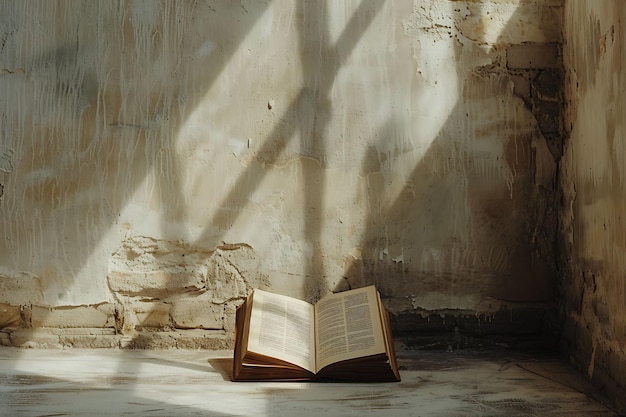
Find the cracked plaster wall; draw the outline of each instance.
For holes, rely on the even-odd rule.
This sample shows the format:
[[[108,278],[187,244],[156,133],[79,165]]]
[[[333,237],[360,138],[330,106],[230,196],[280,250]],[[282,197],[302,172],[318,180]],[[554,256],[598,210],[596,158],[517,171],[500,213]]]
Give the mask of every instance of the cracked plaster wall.
[[[542,305],[552,300],[555,171],[561,155],[560,94],[560,1],[550,0],[292,2],[276,0],[231,2],[51,1],[0,1],[0,104],[0,230],[0,297],[9,324],[63,326],[57,309],[94,306],[94,323],[120,331],[143,326],[226,330],[224,309],[259,285],[312,301],[329,292],[375,282],[394,314],[426,314],[431,311],[495,312],[508,305]],[[197,317],[176,316],[183,303],[208,305]],[[100,320],[101,311],[112,311],[115,320]]]
[[[602,387],[626,409],[626,300],[626,258],[624,252],[626,245],[625,211],[626,207],[626,141],[624,136],[626,73],[626,47],[623,21],[626,17],[626,4],[622,1],[579,1],[567,0],[565,4],[564,39],[564,57],[567,70],[566,89],[568,106],[565,121],[569,137],[559,172],[565,200],[562,215],[565,275],[562,283],[565,320],[563,335],[563,346],[576,364],[580,366],[597,385]]]

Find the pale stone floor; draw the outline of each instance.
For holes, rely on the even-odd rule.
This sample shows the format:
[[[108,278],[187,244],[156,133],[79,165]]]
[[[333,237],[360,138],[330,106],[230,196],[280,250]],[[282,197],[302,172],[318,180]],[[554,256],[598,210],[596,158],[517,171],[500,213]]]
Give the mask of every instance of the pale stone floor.
[[[617,416],[601,403],[582,378],[559,359],[501,353],[425,352],[399,352],[402,382],[373,384],[333,383],[234,383],[229,380],[232,353],[228,351],[180,351],[78,350],[22,350],[0,347],[0,416],[299,416],[543,416]]]

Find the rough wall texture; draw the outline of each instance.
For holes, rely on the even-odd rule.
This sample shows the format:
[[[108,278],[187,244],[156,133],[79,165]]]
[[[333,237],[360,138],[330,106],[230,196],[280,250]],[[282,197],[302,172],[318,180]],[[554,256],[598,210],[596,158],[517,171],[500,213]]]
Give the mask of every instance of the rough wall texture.
[[[573,361],[582,367],[597,384],[604,387],[622,402],[621,406],[626,410],[626,277],[623,273],[626,269],[626,143],[624,125],[626,118],[626,35],[623,22],[626,17],[626,4],[621,0],[595,1],[570,1],[565,2],[564,55],[567,71],[567,89],[568,107],[566,122],[569,136],[561,168],[561,182],[564,190],[563,231],[566,258],[564,264],[570,266],[563,280],[566,324],[564,331],[564,347],[571,353]]]
[[[375,282],[395,315],[417,316],[444,311],[492,314],[501,310],[544,305],[552,299],[555,171],[562,152],[560,116],[560,22],[562,9],[560,0],[408,1],[198,1],[0,1],[0,118],[0,231],[0,302],[7,307],[0,320],[6,327],[65,328],[72,313],[93,315],[91,326],[85,316],[80,326],[126,334],[145,329],[228,332],[233,306],[256,285],[311,300],[330,292]]]

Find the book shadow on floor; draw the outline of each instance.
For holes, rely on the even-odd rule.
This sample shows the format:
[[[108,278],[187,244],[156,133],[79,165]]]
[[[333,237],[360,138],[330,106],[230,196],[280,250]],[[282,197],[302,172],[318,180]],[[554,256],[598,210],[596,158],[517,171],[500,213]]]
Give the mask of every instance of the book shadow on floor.
[[[219,372],[225,381],[232,381],[233,358],[213,358],[208,360],[208,362],[216,372]]]

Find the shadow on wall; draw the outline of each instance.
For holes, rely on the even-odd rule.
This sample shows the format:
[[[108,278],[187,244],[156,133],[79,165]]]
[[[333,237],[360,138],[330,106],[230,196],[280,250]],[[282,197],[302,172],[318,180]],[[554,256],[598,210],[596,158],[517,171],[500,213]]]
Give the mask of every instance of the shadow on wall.
[[[149,303],[152,294],[139,293],[132,312],[125,297],[116,295],[117,304],[103,303],[103,294],[111,293],[107,280],[94,278],[107,276],[107,265],[97,260],[103,255],[124,251],[118,247],[120,239],[132,235],[128,224],[119,221],[124,212],[138,200],[169,219],[184,211],[185,197],[180,195],[179,166],[174,156],[176,133],[233,58],[240,45],[266,12],[270,1],[235,3],[190,2],[183,4],[144,1],[99,3],[71,1],[49,2],[3,2],[0,25],[5,29],[0,51],[4,67],[0,73],[0,88],[8,99],[2,102],[1,136],[8,139],[0,146],[0,181],[7,192],[0,198],[3,233],[0,252],[0,302],[11,310],[10,318],[2,317],[2,327],[103,327],[124,330],[124,319],[132,318],[147,327],[170,325],[167,303]],[[223,306],[208,306],[208,312],[220,318],[199,324],[184,316],[182,326],[223,329]],[[189,291],[185,283],[176,282],[175,272],[181,275],[180,268],[162,273],[161,290],[173,289],[174,297]],[[180,245],[175,254],[210,257],[211,251]],[[50,310],[40,305],[77,306],[73,314]],[[143,249],[151,255],[161,249],[149,235]],[[12,333],[13,343],[32,335]],[[147,228],[160,229],[160,224],[146,224]],[[137,275],[147,275],[144,264]],[[220,268],[219,260],[208,265]],[[129,251],[134,258],[143,255]],[[193,301],[184,307],[194,309]],[[177,268],[181,260],[171,262]],[[146,183],[154,185],[146,191]]]
[[[107,275],[107,269],[93,261],[94,255],[119,251],[119,237],[142,238],[142,231],[159,228],[163,238],[186,238],[178,253],[210,256],[215,248],[231,238],[228,227],[242,218],[270,171],[264,168],[282,165],[286,148],[311,167],[301,174],[302,212],[295,214],[307,240],[308,254],[303,260],[304,294],[312,301],[329,290],[376,283],[396,310],[460,308],[473,310],[484,296],[517,301],[544,301],[550,299],[550,241],[537,243],[538,225],[548,216],[535,212],[538,153],[545,144],[525,105],[535,109],[533,82],[544,68],[510,68],[505,48],[470,31],[473,19],[488,18],[482,4],[416,7],[403,29],[415,39],[414,56],[433,54],[442,63],[428,66],[420,60],[406,105],[369,134],[376,137],[361,160],[364,189],[355,190],[354,203],[366,212],[360,242],[346,259],[345,280],[329,276],[329,249],[323,237],[333,225],[324,214],[330,204],[327,172],[338,167],[332,160],[339,133],[329,131],[338,111],[332,102],[341,71],[377,16],[395,5],[381,0],[360,2],[335,40],[331,38],[329,5],[316,1],[298,2],[289,18],[298,18],[300,68],[291,71],[302,79],[298,89],[271,125],[252,156],[235,176],[219,169],[230,155],[228,138],[216,137],[217,150],[176,143],[182,129],[193,138],[207,133],[187,122],[219,123],[219,110],[197,115],[199,104],[213,99],[238,101],[238,91],[223,91],[216,81],[232,75],[222,70],[248,62],[239,57],[259,26],[268,25],[270,1],[239,2],[133,3],[37,2],[3,3],[2,25],[7,28],[0,52],[9,69],[0,88],[16,101],[3,103],[2,135],[12,139],[2,150],[4,195],[0,201],[4,231],[0,263],[7,272],[3,282],[34,288],[16,293],[17,303],[83,304],[72,295],[79,288],[85,299],[110,290],[107,283],[75,277]],[[180,230],[180,220],[191,214],[198,197],[212,199],[215,210],[200,209],[206,221],[192,231]],[[125,288],[120,291],[147,299],[143,316],[164,316],[154,323],[167,323],[170,312],[151,300],[155,294]],[[126,252],[137,259],[162,249],[156,239],[146,234],[142,253]],[[443,10],[455,18],[429,28],[418,25]],[[530,85],[523,101],[511,94],[511,78]],[[208,180],[224,184],[225,196],[203,195]],[[201,180],[185,177],[182,161],[198,163]],[[140,213],[145,207],[161,214],[156,224]],[[31,33],[17,41],[18,22],[24,23]],[[515,28],[508,24],[499,36],[503,44]],[[174,287],[172,273],[162,286],[188,289],[187,282]],[[120,216],[132,218],[143,230],[120,221]],[[189,159],[177,157],[181,149],[199,157]],[[379,107],[392,109],[399,104],[390,99]],[[38,277],[13,275],[23,269]],[[192,291],[206,291],[201,281]],[[549,174],[541,185],[551,187]],[[41,287],[27,283],[40,280]]]
[[[458,64],[452,72],[441,69],[433,75],[418,70],[418,77],[431,78],[427,81],[454,84],[458,98],[428,149],[417,160],[412,171],[402,179],[394,199],[382,205],[378,197],[390,189],[384,170],[416,149],[394,149],[393,153],[381,154],[375,147],[363,161],[362,174],[368,178],[369,215],[359,251],[347,259],[345,280],[336,290],[375,284],[389,297],[388,304],[407,302],[416,310],[475,310],[484,297],[513,302],[544,302],[553,300],[556,265],[556,242],[558,197],[556,189],[556,165],[562,153],[561,100],[562,83],[556,38],[546,44],[542,34],[529,32],[530,43],[523,45],[510,45],[529,41],[521,37],[529,15],[529,7],[478,3],[449,5],[453,22],[422,29],[424,37],[450,53]],[[404,132],[392,120],[375,135],[383,142],[390,137],[420,135],[416,132]],[[556,7],[536,25],[544,30],[560,17]],[[507,11],[510,15],[500,28],[498,22]],[[517,58],[524,49],[529,53],[522,59]]]
[[[263,139],[263,143],[250,165],[278,165],[282,153],[291,141],[298,141],[299,156],[312,159],[320,165],[320,170],[303,172],[301,188],[304,192],[304,210],[301,214],[303,232],[312,250],[310,256],[302,261],[306,263],[305,274],[308,278],[305,284],[305,293],[312,299],[318,299],[326,290],[324,272],[321,235],[324,224],[322,213],[326,204],[324,200],[326,179],[324,173],[327,157],[327,148],[333,145],[327,136],[329,120],[332,115],[331,90],[341,67],[385,3],[385,0],[362,2],[351,16],[335,43],[331,45],[328,24],[330,20],[328,6],[323,2],[306,1],[297,3],[296,16],[301,19],[298,46],[301,56],[302,87],[280,117],[278,122],[272,131]],[[259,173],[252,169],[242,172],[218,205],[226,207],[244,206],[262,182],[267,170]],[[197,240],[198,245],[215,238],[210,234],[211,230],[208,226]],[[234,224],[241,211],[232,214],[229,221]],[[212,225],[219,221],[214,216],[207,224]]]
[[[74,301],[66,291],[78,284],[87,300],[90,293],[101,293],[107,283],[95,281],[74,282],[73,278],[96,266],[89,262],[95,252],[112,252],[116,248],[106,247],[108,235],[121,235],[117,223],[131,198],[150,177],[154,177],[157,189],[145,194],[144,201],[155,209],[162,209],[167,217],[183,209],[184,201],[178,194],[178,171],[173,154],[177,129],[221,73],[249,31],[268,7],[269,1],[253,2],[246,7],[242,4],[190,2],[183,5],[145,1],[94,4],[90,2],[61,1],[52,3],[28,2],[2,4],[2,25],[7,29],[2,44],[3,61],[9,69],[3,75],[2,87],[6,96],[15,98],[3,103],[2,135],[9,139],[2,148],[4,168],[2,182],[6,191],[2,203],[3,233],[1,264],[10,277],[12,271],[30,271],[40,278],[42,295],[29,294],[35,300],[43,298],[49,303],[62,304]],[[95,276],[106,276],[106,266],[100,265],[93,272]],[[27,278],[18,283],[30,288]]]
[[[110,245],[110,235],[133,235],[119,219],[134,198],[163,213],[159,226],[165,236],[187,209],[181,166],[175,154],[177,132],[206,95],[225,68],[255,25],[268,23],[264,15],[271,1],[218,4],[195,2],[179,5],[142,1],[129,3],[106,3],[72,2],[3,4],[2,26],[7,28],[1,49],[7,67],[1,89],[16,102],[4,102],[3,136],[12,139],[2,149],[2,183],[12,195],[3,197],[2,283],[4,289],[19,289],[0,301],[16,304],[76,305],[109,290],[106,283],[74,279],[80,275],[104,276],[108,273],[92,261],[94,255],[118,250]],[[323,140],[330,104],[327,97],[341,63],[337,48],[347,56],[385,1],[363,2],[332,49],[318,23],[326,21],[324,4],[309,2],[298,5],[295,15],[304,22],[299,45],[302,56],[302,89],[285,111],[280,123],[261,145],[259,163],[272,164],[282,148],[299,133],[301,154],[323,162],[325,150]],[[227,207],[243,207],[264,176],[251,168],[240,175],[219,205]],[[215,233],[215,224],[225,220],[214,216],[201,234],[180,252],[198,252],[196,243],[202,248],[219,246],[222,236]],[[321,208],[323,191],[322,177],[305,177],[306,207]],[[312,242],[319,240],[321,222],[317,217],[303,216],[303,227]],[[306,276],[315,276],[315,265],[320,262],[319,243],[312,243],[314,252]],[[320,52],[334,70],[321,72]],[[159,316],[153,305],[141,314],[145,316]],[[145,252],[158,245],[148,236]],[[310,293],[321,291],[319,283],[310,283]],[[241,211],[233,210],[227,222],[232,223]],[[145,190],[147,180],[152,179],[156,189]],[[20,31],[29,33],[19,39]]]

